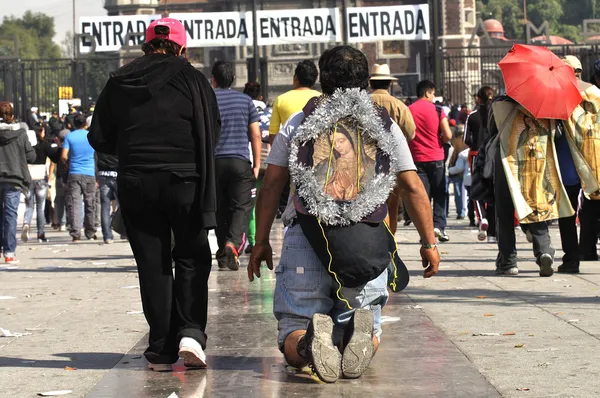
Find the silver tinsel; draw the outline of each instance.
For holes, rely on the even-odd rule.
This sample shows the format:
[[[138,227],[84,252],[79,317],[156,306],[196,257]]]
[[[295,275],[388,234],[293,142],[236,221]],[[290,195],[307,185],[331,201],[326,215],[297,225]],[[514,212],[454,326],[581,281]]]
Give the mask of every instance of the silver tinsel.
[[[368,92],[355,88],[345,90],[337,89],[334,94],[318,105],[314,111],[299,128],[291,143],[289,169],[292,180],[297,188],[297,194],[303,199],[310,214],[320,219],[324,224],[334,226],[342,226],[361,221],[380,206],[384,204],[395,187],[398,170],[398,160],[397,153],[398,143],[394,135],[389,131],[385,129],[382,121]],[[347,118],[353,119],[359,125],[366,138],[373,140],[378,148],[390,158],[390,171],[386,174],[382,173],[378,174],[363,184],[355,200],[351,202],[340,203],[324,192],[316,177],[312,168],[301,165],[298,161],[298,152],[300,147],[307,142],[316,138],[321,134],[329,134],[338,121]]]

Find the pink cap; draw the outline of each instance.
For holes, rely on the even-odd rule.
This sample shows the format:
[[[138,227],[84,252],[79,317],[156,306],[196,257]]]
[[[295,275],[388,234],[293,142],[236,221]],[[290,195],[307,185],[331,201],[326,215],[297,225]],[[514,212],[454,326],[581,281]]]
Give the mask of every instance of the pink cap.
[[[148,42],[156,38],[163,39],[167,39],[172,41],[185,48],[187,44],[187,35],[184,27],[182,23],[178,20],[171,18],[162,18],[151,22],[151,23],[146,30],[146,36],[145,40]],[[165,26],[170,29],[170,33],[167,35],[157,35],[155,32],[155,26]]]

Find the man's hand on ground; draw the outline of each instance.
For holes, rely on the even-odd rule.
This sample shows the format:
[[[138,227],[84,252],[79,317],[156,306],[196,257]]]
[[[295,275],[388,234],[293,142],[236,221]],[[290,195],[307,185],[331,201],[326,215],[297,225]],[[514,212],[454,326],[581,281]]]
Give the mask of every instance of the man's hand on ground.
[[[254,275],[259,278],[261,277],[260,268],[263,261],[267,262],[267,267],[271,270],[273,270],[272,247],[268,244],[257,244],[253,247],[248,266],[248,276],[251,283],[254,279]]]
[[[440,258],[439,253],[436,247],[429,249],[422,247],[420,251],[422,262],[423,268],[425,268],[424,273],[424,278],[430,278],[438,273]]]

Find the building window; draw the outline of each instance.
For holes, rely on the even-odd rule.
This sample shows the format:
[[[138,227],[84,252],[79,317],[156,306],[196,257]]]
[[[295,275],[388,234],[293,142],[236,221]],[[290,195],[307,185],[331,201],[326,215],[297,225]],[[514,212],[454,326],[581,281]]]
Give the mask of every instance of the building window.
[[[377,59],[403,59],[409,57],[409,46],[407,41],[378,41],[377,44]]]
[[[476,24],[476,17],[475,10],[472,8],[465,8],[464,11],[464,24],[465,28],[475,28]]]

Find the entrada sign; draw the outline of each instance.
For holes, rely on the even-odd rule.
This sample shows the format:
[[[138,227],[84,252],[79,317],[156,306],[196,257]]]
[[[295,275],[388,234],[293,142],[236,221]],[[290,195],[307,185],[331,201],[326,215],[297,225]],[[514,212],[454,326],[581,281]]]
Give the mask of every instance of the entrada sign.
[[[257,11],[258,46],[297,43],[333,43],[342,41],[341,20],[339,8],[319,8],[317,9],[271,10]],[[428,27],[429,11],[428,5],[415,6],[348,8],[346,17],[349,22],[349,42],[358,42],[382,40],[429,40],[429,31]],[[188,47],[248,46],[253,44],[252,12],[217,12],[215,13],[188,13],[170,14],[170,17],[178,19],[183,23],[188,35]],[[159,19],[160,15],[132,15],[128,16],[80,17],[80,31],[83,35],[80,42],[80,52],[85,53],[90,52],[93,47],[96,52],[119,51],[122,47],[142,45],[146,27],[154,20]]]

